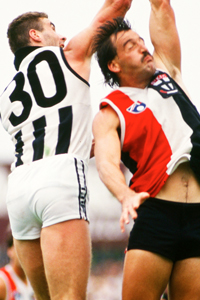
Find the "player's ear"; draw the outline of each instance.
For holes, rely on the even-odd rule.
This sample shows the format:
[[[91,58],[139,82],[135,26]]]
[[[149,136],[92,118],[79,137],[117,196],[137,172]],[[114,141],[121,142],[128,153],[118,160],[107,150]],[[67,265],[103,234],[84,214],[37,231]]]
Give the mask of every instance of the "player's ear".
[[[111,72],[116,73],[118,73],[120,71],[120,67],[116,60],[114,59],[108,63],[108,68]]]
[[[29,31],[29,35],[32,40],[36,42],[41,42],[41,37],[39,31],[38,31],[34,29],[30,29]]]

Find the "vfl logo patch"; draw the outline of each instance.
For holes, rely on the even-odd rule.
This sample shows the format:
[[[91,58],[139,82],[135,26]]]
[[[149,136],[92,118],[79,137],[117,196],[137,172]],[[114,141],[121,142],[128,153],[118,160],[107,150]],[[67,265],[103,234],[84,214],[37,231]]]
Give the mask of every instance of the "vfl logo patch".
[[[127,111],[131,113],[136,114],[140,113],[144,111],[146,107],[146,104],[140,101],[138,101],[134,102],[128,109],[127,107]]]
[[[164,98],[168,98],[169,97],[173,94],[177,93],[178,91],[176,87],[174,85],[170,79],[167,75],[168,74],[159,74],[151,83],[151,87],[159,92]]]

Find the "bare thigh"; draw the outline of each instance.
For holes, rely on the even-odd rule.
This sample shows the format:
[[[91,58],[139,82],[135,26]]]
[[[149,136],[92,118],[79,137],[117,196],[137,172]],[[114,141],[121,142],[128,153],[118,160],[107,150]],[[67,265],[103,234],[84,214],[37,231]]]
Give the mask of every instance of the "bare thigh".
[[[173,269],[171,277],[169,286],[170,300],[190,300],[188,299],[196,300],[200,300],[200,259],[199,257],[197,258],[191,258],[176,262]]]
[[[41,238],[41,244],[46,275],[52,300],[70,299],[71,300],[86,300],[86,292],[88,279],[90,270],[91,254],[91,246],[88,223],[84,220],[70,220],[47,227],[42,229]]]
[[[32,286],[37,300],[50,300],[49,292],[44,269],[42,254],[40,244],[40,239],[37,239],[33,240],[14,240],[15,247],[21,264]]]
[[[122,300],[159,300],[162,294],[166,287],[170,277],[173,265],[172,261],[166,259],[156,254],[147,251],[139,250],[129,250],[126,254],[124,268],[124,273],[122,295]]]

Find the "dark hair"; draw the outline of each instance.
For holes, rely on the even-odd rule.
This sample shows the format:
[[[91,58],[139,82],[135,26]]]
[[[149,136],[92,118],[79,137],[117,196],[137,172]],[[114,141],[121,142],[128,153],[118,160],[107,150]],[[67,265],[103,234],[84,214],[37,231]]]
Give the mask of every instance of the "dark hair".
[[[9,233],[6,238],[6,242],[7,248],[11,248],[13,245],[13,237],[11,233]]]
[[[116,36],[118,32],[131,30],[131,26],[129,22],[120,17],[119,17],[111,21],[107,21],[106,23],[99,27],[97,33],[94,38],[93,43],[93,52],[96,52],[96,56],[97,60],[105,79],[105,83],[112,87],[115,85],[119,86],[119,81],[117,75],[109,70],[108,65],[108,63],[112,61],[115,57],[117,54],[117,50],[110,37],[114,34]]]
[[[41,31],[43,30],[43,26],[39,19],[42,18],[48,18],[48,14],[41,12],[28,12],[21,15],[16,18],[10,23],[8,28],[7,35],[9,42],[10,47],[12,52],[14,53],[20,48],[30,45],[29,34],[29,30],[31,29],[35,29]]]

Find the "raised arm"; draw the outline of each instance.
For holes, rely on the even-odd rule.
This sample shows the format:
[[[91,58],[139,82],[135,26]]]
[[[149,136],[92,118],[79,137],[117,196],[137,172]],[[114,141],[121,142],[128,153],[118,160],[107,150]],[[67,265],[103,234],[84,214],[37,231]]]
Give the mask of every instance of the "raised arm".
[[[142,202],[146,200],[150,195],[147,193],[136,193],[127,186],[125,178],[120,168],[121,150],[120,142],[117,129],[119,128],[119,119],[115,112],[114,112],[112,108],[108,107],[101,110],[96,116],[93,123],[93,132],[95,140],[95,154],[96,164],[99,175],[101,179],[113,195],[119,200],[122,205],[122,211],[120,220],[120,224],[122,232],[124,231],[124,224],[129,224],[129,217],[130,215],[133,219],[137,218],[137,214],[136,210]]]
[[[150,26],[150,34],[151,38],[154,48],[154,56],[157,67],[166,70],[175,80],[179,81],[179,79],[181,68],[181,53],[180,42],[176,26],[174,12],[170,4],[170,0],[150,0],[151,5]]]
[[[97,28],[106,21],[116,17],[120,16],[124,17],[126,13],[129,9],[131,5],[132,0],[105,0],[104,4],[96,15],[91,23],[87,28],[71,39],[67,45],[64,50],[65,55],[68,60],[73,68],[83,77],[88,80],[89,74],[89,65],[92,54],[92,41],[93,37],[96,32]]]

